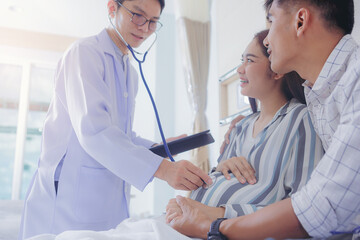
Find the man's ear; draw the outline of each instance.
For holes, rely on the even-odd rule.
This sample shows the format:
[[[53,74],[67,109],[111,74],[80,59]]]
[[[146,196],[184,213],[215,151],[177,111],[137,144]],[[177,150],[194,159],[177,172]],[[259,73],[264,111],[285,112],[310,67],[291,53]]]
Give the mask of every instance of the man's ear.
[[[310,21],[310,13],[309,9],[305,8],[301,8],[296,12],[295,26],[294,26],[298,37],[299,36],[304,34],[304,33],[307,29],[309,25]]]
[[[117,10],[118,5],[117,4],[114,0],[109,0],[107,5],[108,9],[108,13],[111,17],[115,17],[114,14]]]

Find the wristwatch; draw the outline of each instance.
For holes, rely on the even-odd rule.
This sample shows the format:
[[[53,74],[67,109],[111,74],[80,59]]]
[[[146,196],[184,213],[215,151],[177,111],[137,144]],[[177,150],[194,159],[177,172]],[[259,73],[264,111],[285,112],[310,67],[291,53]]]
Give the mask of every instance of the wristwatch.
[[[207,240],[227,240],[228,238],[219,231],[219,227],[222,221],[226,220],[228,218],[219,218],[214,221],[213,221],[211,225],[210,230],[207,235]]]

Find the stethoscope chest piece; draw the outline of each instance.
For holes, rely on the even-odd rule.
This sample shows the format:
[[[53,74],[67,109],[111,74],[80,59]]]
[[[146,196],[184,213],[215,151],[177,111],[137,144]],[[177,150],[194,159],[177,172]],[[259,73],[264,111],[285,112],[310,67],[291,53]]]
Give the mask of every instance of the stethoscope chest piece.
[[[212,184],[208,184],[204,183],[202,187],[204,189],[208,189],[213,186],[216,182],[217,178],[215,175],[210,175],[211,181],[212,179]]]

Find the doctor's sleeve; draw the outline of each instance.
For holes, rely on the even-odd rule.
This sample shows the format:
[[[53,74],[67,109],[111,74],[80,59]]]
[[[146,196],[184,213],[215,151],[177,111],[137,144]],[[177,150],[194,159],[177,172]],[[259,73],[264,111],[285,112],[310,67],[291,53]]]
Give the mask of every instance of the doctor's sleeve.
[[[137,145],[143,146],[149,149],[150,148],[155,144],[156,144],[156,143],[150,140],[143,138],[139,136],[138,137],[134,131],[133,133],[132,142]]]

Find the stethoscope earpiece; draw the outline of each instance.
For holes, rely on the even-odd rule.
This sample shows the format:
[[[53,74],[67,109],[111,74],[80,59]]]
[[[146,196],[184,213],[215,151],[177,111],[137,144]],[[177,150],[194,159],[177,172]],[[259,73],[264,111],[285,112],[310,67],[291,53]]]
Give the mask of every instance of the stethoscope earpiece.
[[[113,11],[113,12],[109,14],[109,18],[115,18],[116,15],[116,11]]]
[[[111,25],[117,34],[121,39],[128,49],[129,49],[133,56],[135,60],[139,63],[143,63],[145,60],[147,54],[152,47],[155,43],[157,39],[157,34],[156,32],[152,33],[155,34],[155,38],[154,40],[147,50],[143,53],[141,53],[133,49],[125,40],[116,27],[112,20],[111,15],[109,12],[108,19]],[[135,54],[139,55],[143,55],[143,59],[141,61]],[[113,14],[115,12],[114,10]]]

